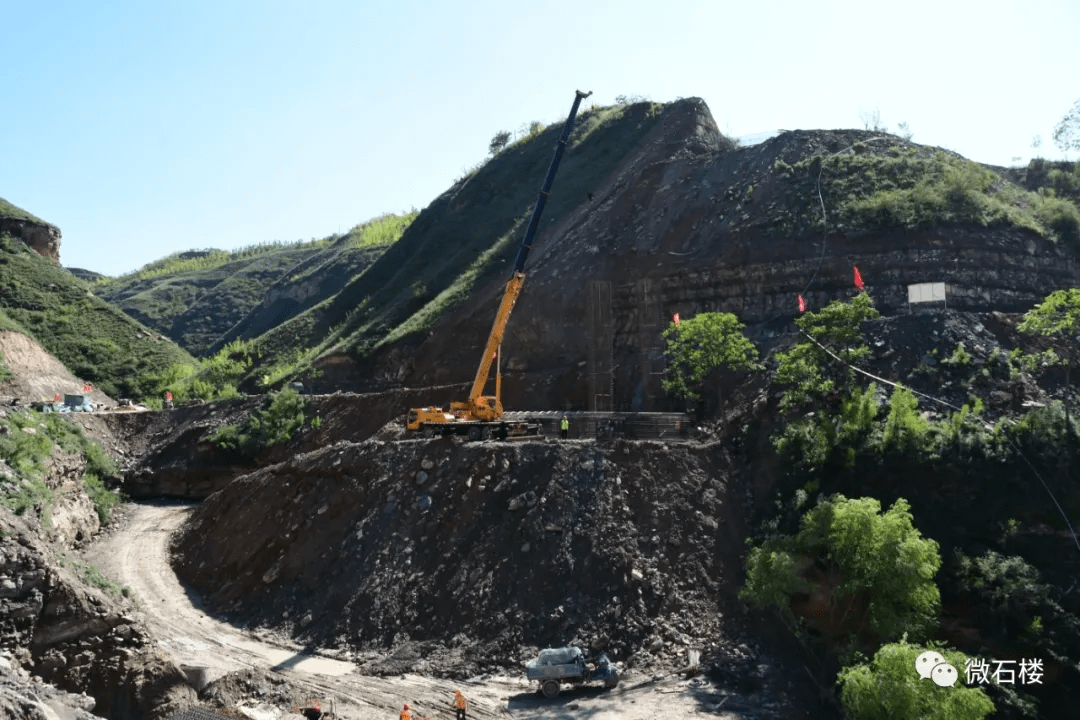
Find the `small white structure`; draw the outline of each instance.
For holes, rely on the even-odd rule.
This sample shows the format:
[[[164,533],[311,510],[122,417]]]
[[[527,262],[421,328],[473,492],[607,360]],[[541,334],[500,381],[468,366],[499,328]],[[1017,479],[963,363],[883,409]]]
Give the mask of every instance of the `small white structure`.
[[[909,306],[922,303],[941,302],[947,307],[947,296],[951,289],[943,282],[936,283],[921,283],[908,285],[908,298]]]

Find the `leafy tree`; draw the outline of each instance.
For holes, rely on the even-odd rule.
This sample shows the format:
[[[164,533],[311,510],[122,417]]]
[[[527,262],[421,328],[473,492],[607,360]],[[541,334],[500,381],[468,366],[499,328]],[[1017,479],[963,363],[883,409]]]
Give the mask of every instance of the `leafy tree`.
[[[996,710],[994,704],[979,687],[968,687],[964,685],[966,655],[961,652],[910,644],[904,641],[881,646],[870,663],[845,668],[839,673],[838,682],[842,685],[841,703],[849,720],[891,720],[895,718],[919,718],[923,720],[980,720]],[[938,686],[932,679],[919,677],[916,670],[916,659],[927,650],[938,652],[957,672],[957,683],[953,686]]]
[[[896,386],[890,398],[890,409],[885,424],[883,436],[884,448],[902,451],[923,446],[922,442],[932,425],[918,413],[918,400],[911,391],[901,386]]]
[[[848,364],[857,364],[870,353],[860,327],[865,321],[879,317],[879,313],[873,308],[871,299],[864,291],[848,301],[834,301],[818,312],[805,312],[795,322],[806,336],[814,340],[796,344],[789,351],[776,354],[779,364],[776,376],[777,383],[791,386],[781,401],[781,408],[786,410],[809,401],[819,395],[828,393],[835,388],[838,378],[847,378],[851,372],[839,366],[820,346],[826,347]]]
[[[811,584],[797,569],[809,560],[820,569],[833,587],[819,586],[831,596],[829,624],[835,637],[866,641],[895,640],[906,634],[922,639],[936,626],[941,597],[933,579],[941,564],[937,542],[924,538],[912,525],[908,502],[899,498],[885,514],[875,498],[849,499],[837,494],[804,514],[799,532],[794,536],[776,536],[751,549],[747,561],[747,582],[739,595],[758,608],[774,608],[789,624],[795,619],[789,605],[794,595],[812,590]]]
[[[1069,384],[1071,369],[1080,364],[1080,289],[1072,288],[1067,290],[1057,290],[1049,295],[1025,315],[1018,327],[1022,332],[1049,337],[1055,340],[1055,352],[1066,367],[1066,384]]]
[[[744,326],[733,314],[706,312],[682,321],[677,325],[673,322],[662,334],[667,342],[666,353],[670,361],[662,384],[666,392],[691,400],[699,398],[697,392],[706,375],[715,368],[725,368],[731,370],[761,369],[761,365],[757,363],[758,352],[755,346],[742,332]]]
[[[1064,154],[1071,150],[1080,150],[1080,99],[1073,106],[1055,127],[1052,137],[1055,143]]]
[[[854,463],[857,450],[873,432],[880,407],[875,382],[865,389],[853,388],[848,396],[842,399],[836,416],[825,413],[787,423],[773,442],[778,452],[795,459],[796,464],[802,463],[812,468],[822,467],[835,453],[842,453],[844,466],[851,467]]]
[[[501,130],[495,134],[489,144],[489,151],[492,156],[496,155],[504,149],[510,141],[512,134],[508,131]]]

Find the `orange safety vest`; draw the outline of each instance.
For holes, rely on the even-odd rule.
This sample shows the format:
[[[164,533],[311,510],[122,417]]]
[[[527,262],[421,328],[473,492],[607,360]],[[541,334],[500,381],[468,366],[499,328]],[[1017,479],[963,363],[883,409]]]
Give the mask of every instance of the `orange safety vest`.
[[[461,692],[456,692],[454,704],[456,709],[467,709],[468,702]]]
[[[399,720],[413,720],[413,715],[411,711],[407,710],[402,710],[399,717]]]

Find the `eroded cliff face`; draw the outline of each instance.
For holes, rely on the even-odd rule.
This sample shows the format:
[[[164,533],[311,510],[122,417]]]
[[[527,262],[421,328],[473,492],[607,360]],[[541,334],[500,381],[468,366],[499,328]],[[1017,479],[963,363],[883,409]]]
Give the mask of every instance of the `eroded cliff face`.
[[[504,406],[525,409],[566,408],[668,410],[659,382],[664,365],[662,332],[676,312],[686,316],[705,311],[732,312],[749,325],[786,324],[797,314],[797,296],[802,293],[811,310],[853,293],[852,265],[857,265],[878,308],[887,313],[907,312],[907,285],[928,282],[948,283],[948,307],[972,311],[1024,311],[1054,288],[1080,283],[1080,263],[1065,245],[1018,226],[951,225],[919,230],[869,231],[865,228],[845,227],[837,210],[843,196],[827,181],[819,185],[808,171],[794,172],[789,168],[805,158],[842,152],[877,135],[862,131],[790,131],[757,146],[736,149],[720,135],[704,101],[691,98],[666,106],[662,120],[615,172],[569,215],[538,235],[527,269],[528,278],[510,321],[503,346]],[[484,289],[479,298],[438,321],[423,340],[406,349],[392,348],[375,358],[373,375],[414,386],[471,379],[506,280],[501,278]],[[905,152],[932,152],[929,148],[905,147]]]
[[[7,233],[20,239],[35,251],[59,265],[60,259],[61,231],[57,227],[47,224],[38,223],[23,219],[13,218],[0,218],[0,234]]]

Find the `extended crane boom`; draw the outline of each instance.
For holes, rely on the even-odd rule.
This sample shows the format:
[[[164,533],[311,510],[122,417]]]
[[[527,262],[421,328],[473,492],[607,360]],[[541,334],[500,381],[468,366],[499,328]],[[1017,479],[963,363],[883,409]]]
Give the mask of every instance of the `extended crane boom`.
[[[574,124],[581,101],[593,93],[576,91],[576,96],[535,205],[512,272],[494,321],[467,401],[452,401],[449,414],[436,407],[410,410],[406,425],[409,430],[436,429],[443,434],[460,432],[469,435],[470,439],[478,439],[487,431],[496,430],[505,436],[508,430],[505,424],[497,423],[504,413],[500,399],[501,379],[497,374],[495,395],[489,396],[483,395],[493,361],[499,350],[508,320],[525,281],[524,266],[533,242],[549,193]],[[493,429],[492,423],[499,425]]]

